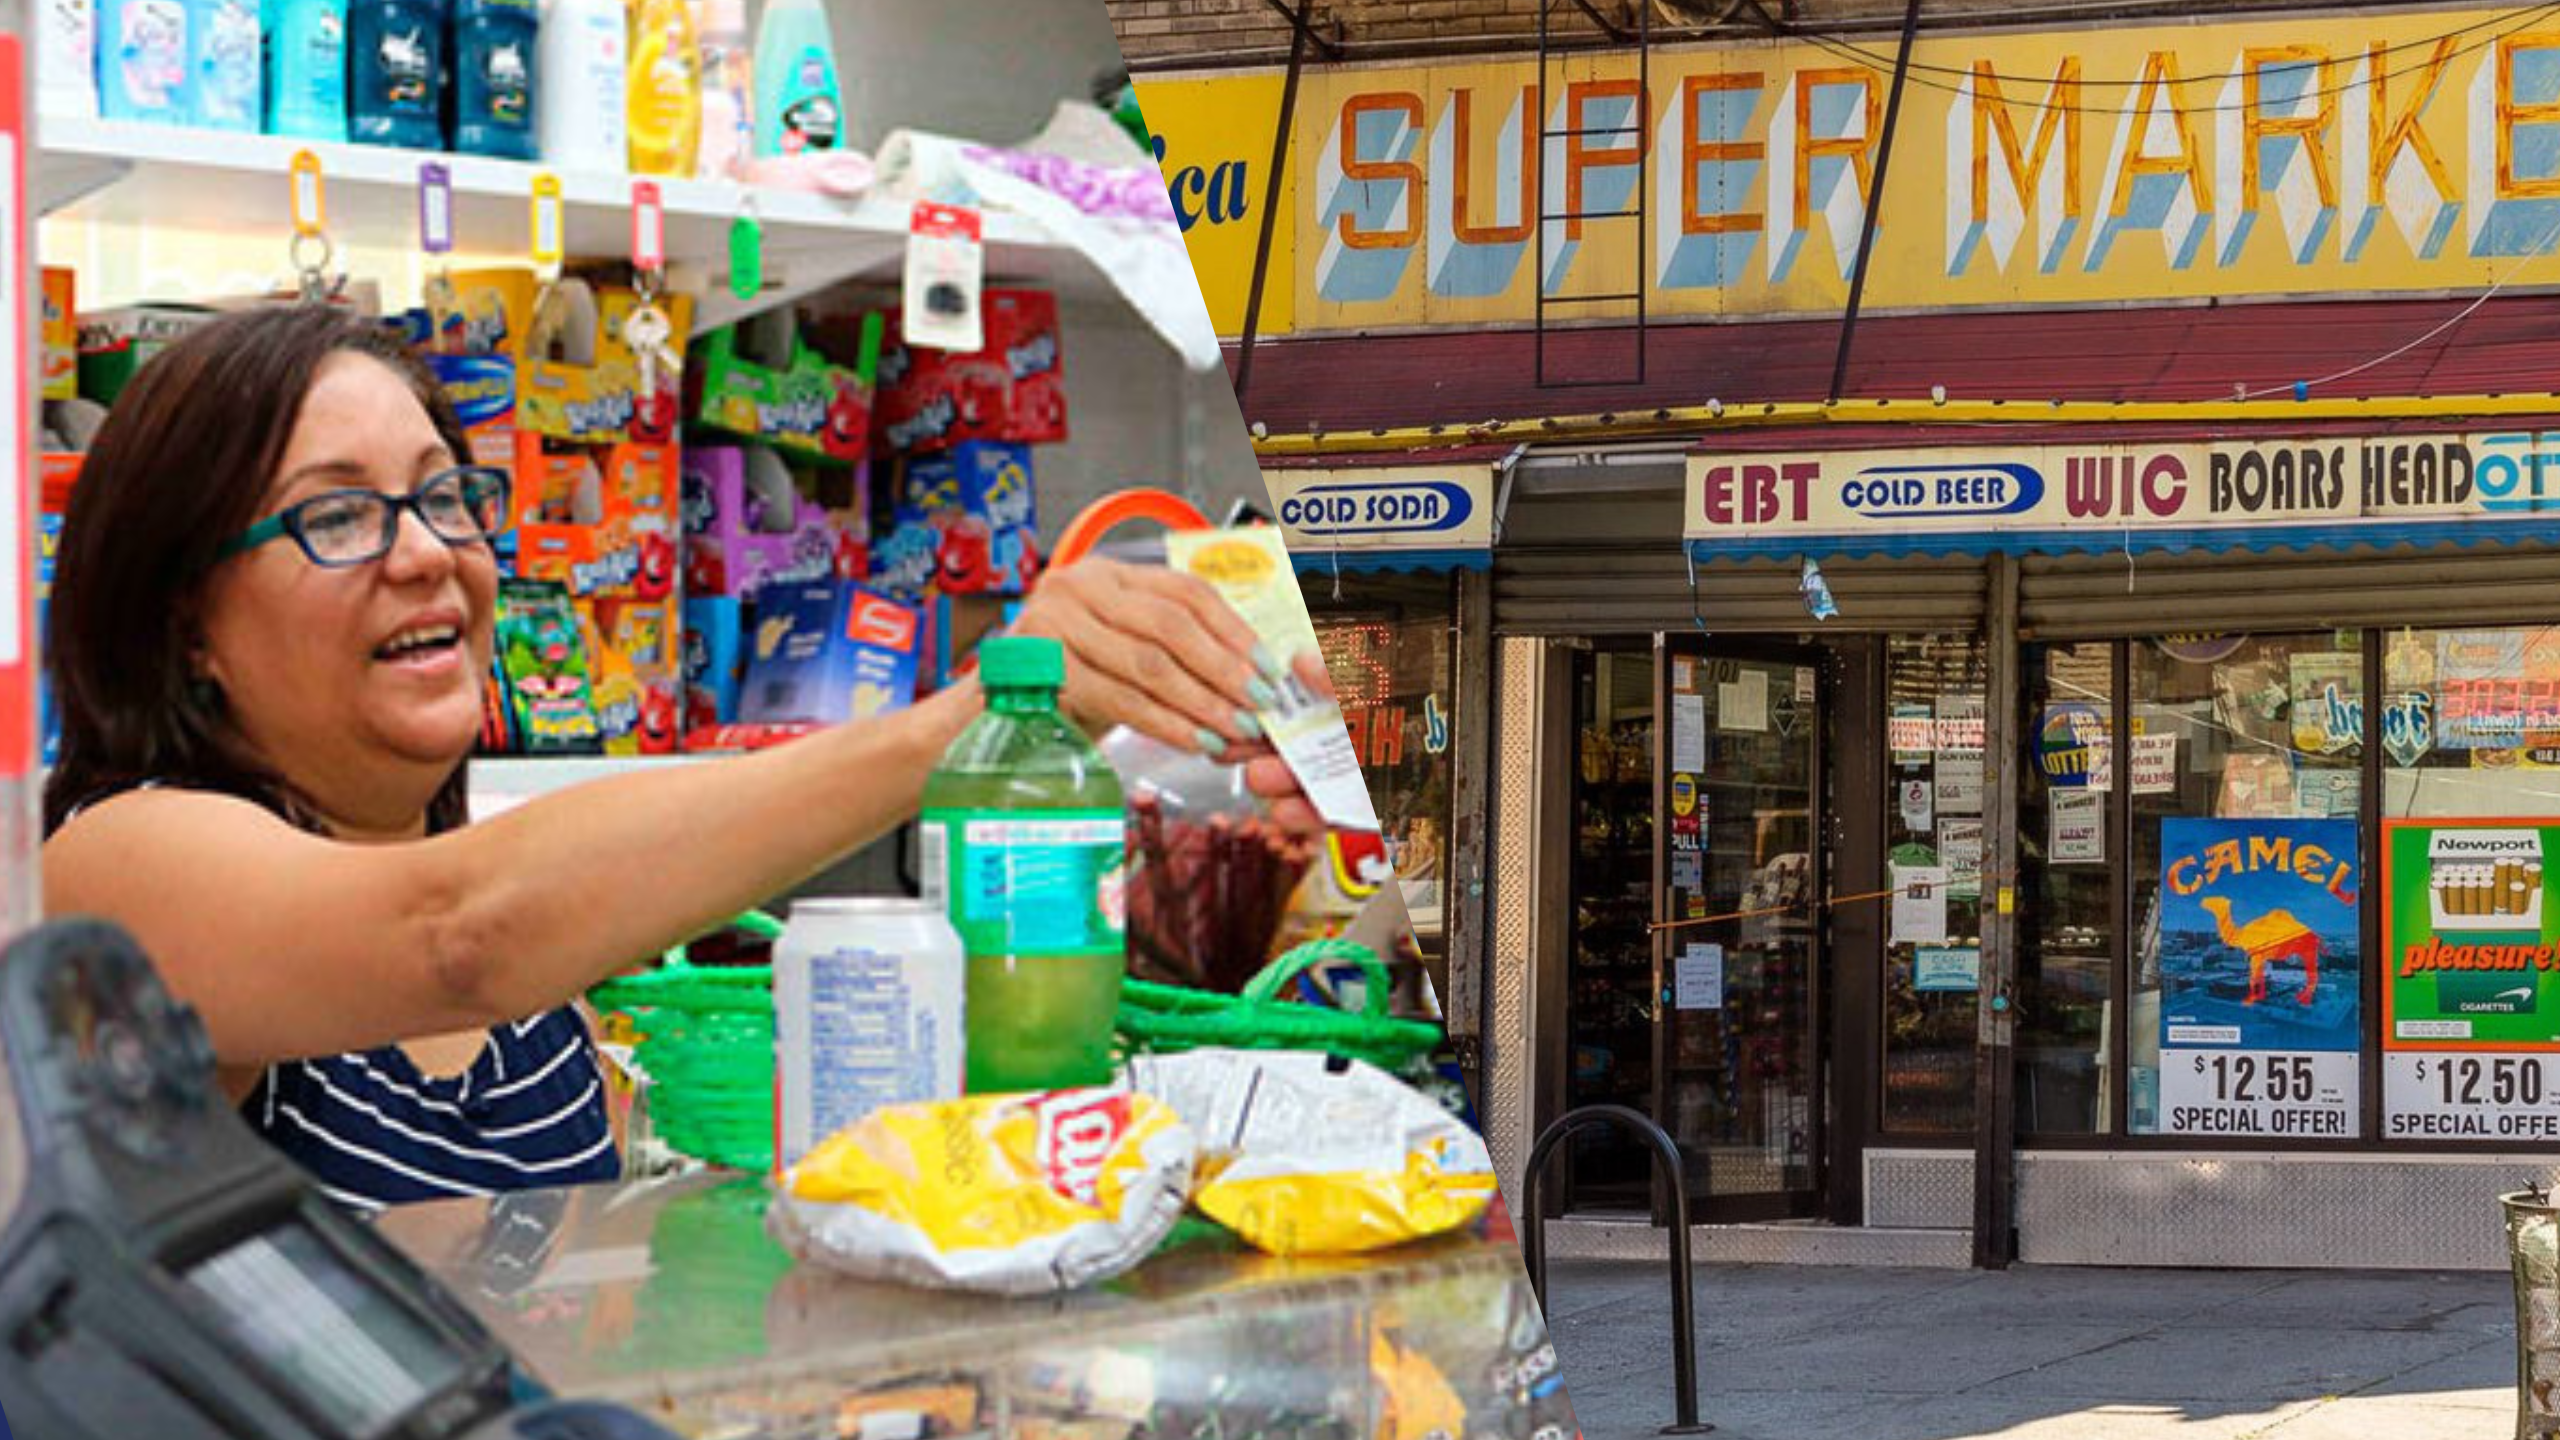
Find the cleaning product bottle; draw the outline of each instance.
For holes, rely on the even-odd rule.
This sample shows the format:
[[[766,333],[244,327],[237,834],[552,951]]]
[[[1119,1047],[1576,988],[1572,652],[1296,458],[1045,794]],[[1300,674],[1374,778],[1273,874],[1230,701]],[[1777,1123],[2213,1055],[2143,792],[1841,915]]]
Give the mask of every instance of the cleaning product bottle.
[[[186,0],[107,0],[98,16],[97,37],[102,108],[108,118],[184,123],[194,109],[188,36],[191,16]]]
[[[263,73],[259,0],[193,0],[189,31],[194,106],[191,123],[210,129],[256,133],[263,127]]]
[[[626,89],[629,165],[634,173],[689,177],[694,173],[701,131],[701,78],[693,16],[688,0],[637,0]]]
[[[456,0],[454,31],[454,148],[461,152],[532,161],[538,154],[536,120],[539,103],[535,81],[539,18],[534,0]]]
[[[628,11],[624,0],[549,0],[540,28],[539,61],[541,103],[537,112],[541,157],[548,166],[565,169],[619,174],[627,164],[626,73]]]
[[[433,151],[442,145],[441,104],[446,67],[444,0],[349,0],[349,131],[355,141]]]
[[[39,29],[35,70],[41,113],[48,118],[92,119],[101,112],[98,85],[98,13],[92,0],[41,0],[37,22]]]
[[[327,141],[344,141],[348,135],[346,101],[348,85],[346,0],[268,0],[265,25],[267,130],[273,134]]]
[[[925,897],[944,903],[965,955],[965,1089],[971,1094],[1067,1088],[1105,1083],[1112,1074],[1114,1019],[1125,967],[1123,792],[1113,768],[1092,743],[1056,709],[1065,666],[1063,646],[1053,639],[998,635],[979,647],[978,671],[988,708],[950,747],[925,783],[919,871]]]
[[[757,152],[759,156],[792,156],[842,147],[842,97],[824,0],[767,0],[759,30],[755,61],[755,84],[758,113]]]
[[[753,60],[747,28],[745,0],[699,0],[695,16],[699,39],[699,77],[701,85],[700,142],[695,173],[704,179],[738,179],[754,150]]]

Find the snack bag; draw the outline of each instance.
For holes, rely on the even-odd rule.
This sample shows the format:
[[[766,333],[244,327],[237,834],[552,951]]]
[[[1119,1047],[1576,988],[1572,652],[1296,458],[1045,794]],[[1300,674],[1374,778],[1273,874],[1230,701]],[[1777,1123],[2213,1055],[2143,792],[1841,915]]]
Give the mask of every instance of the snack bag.
[[[1311,1052],[1248,1052],[1206,1049],[1178,1055],[1133,1057],[1125,1078],[1131,1090],[1167,1103],[1198,1136],[1201,1169],[1193,1204],[1258,1248],[1275,1255],[1346,1254],[1380,1249],[1456,1229],[1478,1218],[1497,1192],[1490,1157],[1481,1139],[1432,1102],[1376,1068]]]
[[[821,1143],[788,1172],[768,1218],[771,1230],[786,1249],[860,1277],[932,1287],[1018,1295],[1052,1293],[1120,1275],[1151,1254],[1183,1214],[1197,1150],[1191,1133],[1172,1108],[1146,1095],[1087,1089],[884,1107]]]
[[[1099,747],[1118,773],[1128,800],[1128,825],[1133,863],[1127,900],[1131,971],[1141,978],[1236,995],[1262,967],[1289,900],[1313,853],[1308,845],[1267,822],[1262,803],[1245,786],[1243,769],[1175,749],[1122,726],[1103,738]]]

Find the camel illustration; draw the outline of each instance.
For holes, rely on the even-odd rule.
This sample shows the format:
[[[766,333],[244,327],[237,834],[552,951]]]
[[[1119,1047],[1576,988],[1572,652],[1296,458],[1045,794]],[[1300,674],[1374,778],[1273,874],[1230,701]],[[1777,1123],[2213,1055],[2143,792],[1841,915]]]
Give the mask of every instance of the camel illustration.
[[[2305,967],[2305,980],[2297,1003],[2311,1005],[2317,992],[2321,944],[2318,936],[2285,910],[2273,910],[2243,925],[2234,925],[2229,899],[2209,896],[2200,902],[2203,908],[2214,916],[2221,941],[2245,953],[2250,961],[2250,985],[2244,1004],[2255,1005],[2266,997],[2266,969],[2271,960],[2297,960]]]

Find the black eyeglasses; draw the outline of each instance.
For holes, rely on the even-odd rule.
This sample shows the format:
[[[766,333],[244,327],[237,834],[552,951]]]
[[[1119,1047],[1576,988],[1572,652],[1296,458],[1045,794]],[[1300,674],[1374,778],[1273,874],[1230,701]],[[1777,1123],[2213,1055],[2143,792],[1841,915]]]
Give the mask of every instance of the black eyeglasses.
[[[226,559],[287,535],[294,539],[312,563],[325,568],[346,568],[378,560],[395,545],[402,511],[414,512],[432,533],[451,546],[485,542],[507,528],[511,483],[504,469],[474,465],[448,469],[425,479],[407,496],[362,489],[338,490],[307,498],[250,527],[225,543],[218,554]]]

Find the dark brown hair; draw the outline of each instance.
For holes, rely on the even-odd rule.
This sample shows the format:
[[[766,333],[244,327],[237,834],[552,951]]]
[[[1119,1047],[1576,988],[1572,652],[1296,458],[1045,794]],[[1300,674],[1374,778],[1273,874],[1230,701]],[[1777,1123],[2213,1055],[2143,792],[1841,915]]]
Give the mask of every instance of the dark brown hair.
[[[255,522],[322,364],[341,351],[371,356],[406,380],[457,460],[469,454],[461,425],[435,378],[397,334],[382,323],[319,305],[259,308],[215,319],[150,361],[123,391],[85,460],[65,513],[49,610],[45,657],[61,722],[60,753],[44,792],[48,835],[81,806],[150,781],[219,792],[250,800],[305,828],[318,828],[316,813],[283,777],[248,750],[219,691],[195,670],[205,586],[224,542]],[[429,831],[451,829],[465,819],[465,776],[460,765],[429,805]]]

